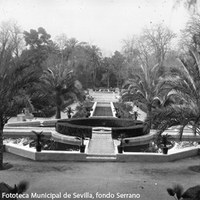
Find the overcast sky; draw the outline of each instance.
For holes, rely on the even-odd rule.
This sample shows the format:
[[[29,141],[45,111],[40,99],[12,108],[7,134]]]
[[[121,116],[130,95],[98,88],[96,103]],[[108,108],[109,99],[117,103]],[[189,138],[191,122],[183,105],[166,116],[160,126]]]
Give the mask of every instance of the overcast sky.
[[[178,33],[184,26],[188,18],[188,12],[181,6],[174,10],[173,7],[175,0],[0,0],[0,22],[11,19],[16,20],[23,30],[29,31],[31,29],[36,29],[39,27],[43,27],[52,36],[53,40],[57,34],[65,33],[69,38],[74,37],[79,41],[83,41],[98,46],[107,56],[116,50],[121,50],[123,38],[124,39],[130,38],[133,34],[139,34],[144,27],[148,27],[152,24],[160,23],[164,23],[175,32]]]

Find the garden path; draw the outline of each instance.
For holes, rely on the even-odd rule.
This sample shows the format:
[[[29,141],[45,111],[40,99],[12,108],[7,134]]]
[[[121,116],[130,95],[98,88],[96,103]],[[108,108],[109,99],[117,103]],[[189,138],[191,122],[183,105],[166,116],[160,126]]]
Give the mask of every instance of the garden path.
[[[88,149],[87,160],[101,161],[103,160],[107,161],[108,160],[116,160],[115,152],[114,143],[111,136],[111,131],[110,133],[106,132],[105,134],[103,130],[101,130],[101,131],[93,133],[92,134],[92,138],[90,141]]]
[[[113,141],[111,137],[111,134],[107,133],[93,133],[92,136],[92,138],[89,145],[88,154],[96,154],[105,155],[110,154],[108,155],[113,154],[114,156],[114,145]]]

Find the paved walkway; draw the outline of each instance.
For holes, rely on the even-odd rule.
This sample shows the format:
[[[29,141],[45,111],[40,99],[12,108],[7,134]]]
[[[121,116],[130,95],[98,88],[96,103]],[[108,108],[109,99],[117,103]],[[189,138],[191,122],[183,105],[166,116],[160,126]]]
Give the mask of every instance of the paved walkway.
[[[88,154],[99,155],[114,155],[114,144],[110,133],[92,133],[92,139],[90,141],[89,145]]]
[[[92,101],[105,102],[117,102],[119,98],[119,95],[117,93],[111,92],[98,92],[90,91],[90,95],[95,99]]]

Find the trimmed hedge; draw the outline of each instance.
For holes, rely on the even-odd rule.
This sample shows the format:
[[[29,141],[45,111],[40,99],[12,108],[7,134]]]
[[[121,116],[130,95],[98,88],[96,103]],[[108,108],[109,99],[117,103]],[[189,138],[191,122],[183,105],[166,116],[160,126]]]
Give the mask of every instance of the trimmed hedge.
[[[138,120],[136,121],[129,119],[122,119],[110,117],[111,118],[94,117],[90,117],[92,118],[85,118],[71,119],[59,120],[56,124],[56,131],[60,133],[65,135],[76,136],[80,137],[83,133],[86,137],[92,138],[92,128],[95,127],[108,127],[112,128],[112,135],[113,139],[119,138],[120,134],[125,134],[125,137],[135,137],[139,136],[144,135],[143,128],[143,122]]]
[[[93,117],[89,118],[81,118],[58,120],[58,123],[62,124],[65,123],[69,123],[75,125],[85,126],[94,127],[102,126],[107,127],[128,127],[138,125],[142,125],[143,123],[142,121],[136,120],[135,121],[131,119],[125,119],[109,117]]]
[[[79,126],[68,123],[67,122],[63,123],[57,122],[56,125],[56,131],[64,135],[73,136],[82,137],[83,134],[85,137],[92,138],[92,128],[88,126]]]
[[[124,152],[144,152],[149,148],[149,144],[142,144],[144,145],[130,146],[124,146]]]
[[[119,138],[121,134],[125,134],[124,135],[125,138],[134,137],[145,135],[145,133],[143,131],[143,125],[134,125],[136,126],[126,127],[121,127],[117,128],[113,127],[112,130],[112,138],[115,139]]]

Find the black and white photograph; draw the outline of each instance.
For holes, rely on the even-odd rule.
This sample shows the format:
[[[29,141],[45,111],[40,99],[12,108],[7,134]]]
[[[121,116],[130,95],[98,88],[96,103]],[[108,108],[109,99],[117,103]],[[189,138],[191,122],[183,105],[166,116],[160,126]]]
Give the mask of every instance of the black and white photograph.
[[[0,200],[112,200],[200,200],[200,0],[0,0]]]

